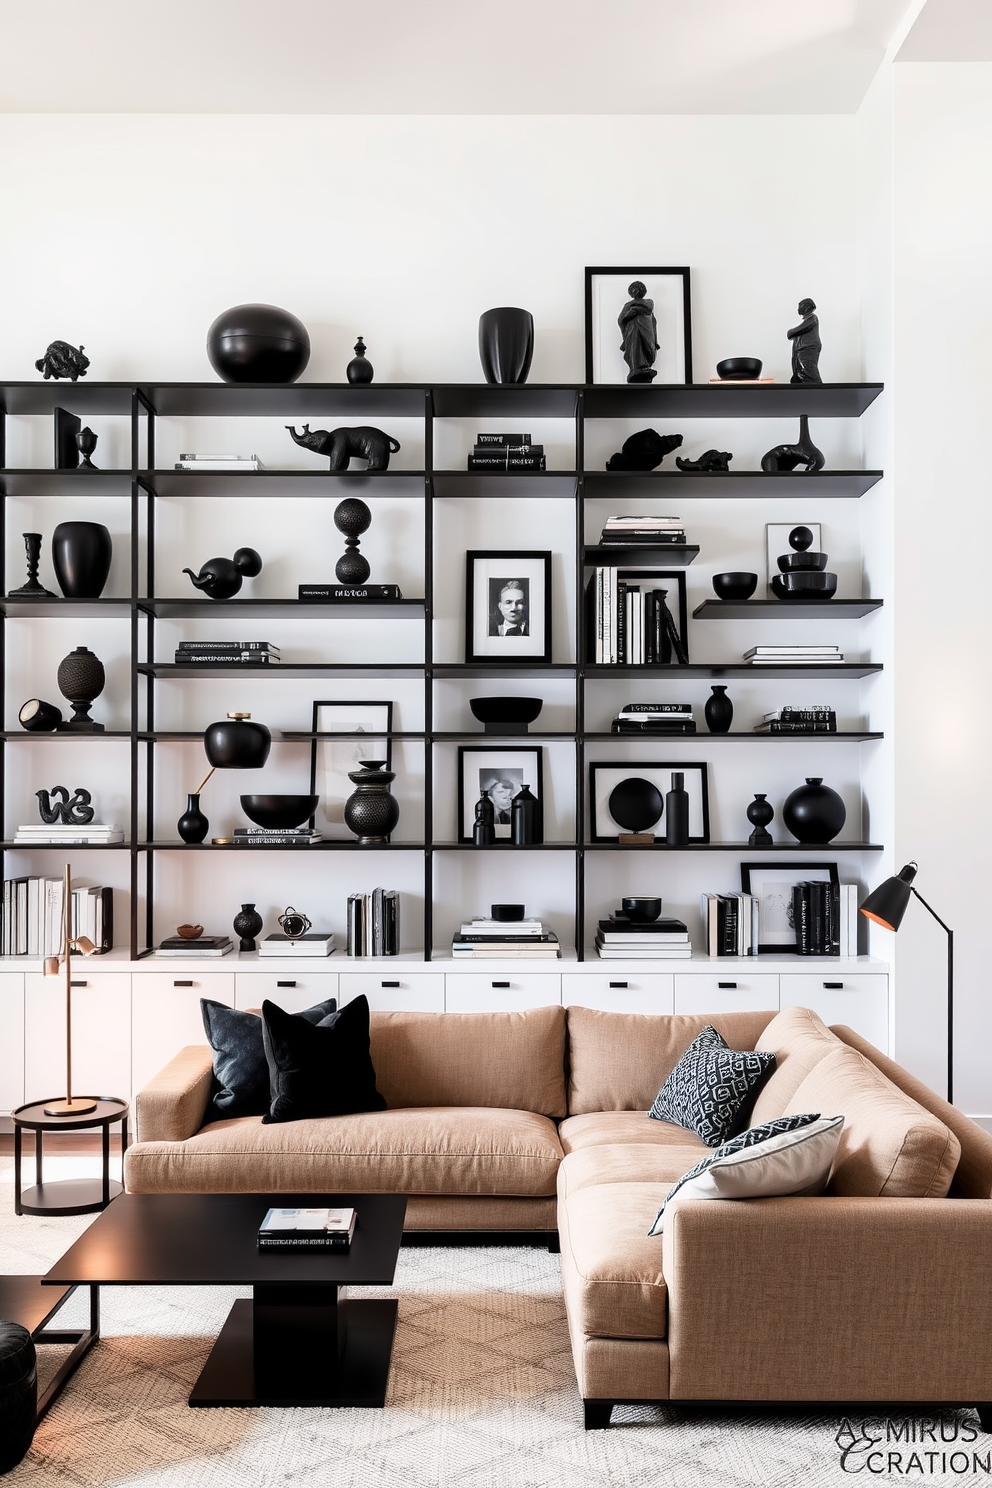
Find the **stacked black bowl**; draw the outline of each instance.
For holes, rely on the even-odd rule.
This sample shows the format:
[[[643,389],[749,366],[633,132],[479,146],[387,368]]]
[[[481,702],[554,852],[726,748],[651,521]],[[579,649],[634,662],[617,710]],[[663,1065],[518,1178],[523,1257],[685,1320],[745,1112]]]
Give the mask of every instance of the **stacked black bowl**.
[[[789,540],[792,551],[778,557],[777,561],[780,572],[772,577],[771,588],[776,597],[787,602],[812,602],[833,599],[837,588],[837,574],[825,571],[828,554],[810,550],[814,535],[808,527],[798,526],[790,532]]]

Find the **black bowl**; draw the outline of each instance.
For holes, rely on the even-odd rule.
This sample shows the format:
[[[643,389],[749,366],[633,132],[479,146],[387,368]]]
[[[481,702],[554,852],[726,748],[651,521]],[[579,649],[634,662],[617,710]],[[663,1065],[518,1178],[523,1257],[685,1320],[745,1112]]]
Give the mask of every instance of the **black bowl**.
[[[471,711],[475,718],[484,724],[499,723],[528,724],[537,718],[543,708],[543,699],[534,697],[509,696],[471,698],[469,702]]]
[[[806,570],[782,573],[773,576],[771,582],[772,592],[781,600],[792,602],[812,602],[828,600],[834,597],[837,587],[837,575],[833,573]]]
[[[804,571],[825,570],[828,557],[827,553],[805,551],[803,552],[793,552],[781,555],[777,560],[778,566],[781,572],[786,573]]]
[[[648,923],[657,920],[660,916],[662,905],[662,897],[628,897],[621,900],[622,911],[631,922],[638,923]]]
[[[287,830],[300,826],[314,813],[319,800],[317,795],[272,794],[268,795],[249,794],[240,796],[242,809],[252,822],[261,827],[270,829]]]
[[[515,922],[523,920],[525,916],[525,905],[519,904],[491,904],[491,918],[498,922]]]
[[[712,579],[713,589],[721,601],[744,601],[750,598],[757,587],[758,577],[756,573],[738,572],[727,572],[714,575]]]
[[[725,380],[751,380],[760,377],[762,366],[761,359],[750,357],[735,357],[720,361],[717,365],[716,370],[719,378]]]

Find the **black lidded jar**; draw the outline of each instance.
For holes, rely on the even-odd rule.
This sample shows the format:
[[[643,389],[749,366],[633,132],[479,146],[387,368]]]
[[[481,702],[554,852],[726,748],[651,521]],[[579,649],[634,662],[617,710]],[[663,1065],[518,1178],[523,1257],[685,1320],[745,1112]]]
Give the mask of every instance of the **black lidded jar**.
[[[270,752],[271,736],[269,728],[252,720],[249,712],[229,712],[226,719],[210,724],[204,734],[204,747],[207,759],[214,768],[229,769],[255,769],[264,766]]]

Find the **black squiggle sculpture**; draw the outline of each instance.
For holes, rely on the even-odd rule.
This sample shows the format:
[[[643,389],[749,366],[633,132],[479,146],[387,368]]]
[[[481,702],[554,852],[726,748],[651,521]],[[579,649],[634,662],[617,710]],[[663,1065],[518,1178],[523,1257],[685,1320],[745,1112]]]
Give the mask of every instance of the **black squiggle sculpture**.
[[[38,800],[41,819],[45,824],[85,825],[93,821],[95,811],[91,804],[91,794],[83,788],[76,788],[74,796],[70,799],[68,789],[63,786],[56,786],[51,791],[40,790],[35,793]]]

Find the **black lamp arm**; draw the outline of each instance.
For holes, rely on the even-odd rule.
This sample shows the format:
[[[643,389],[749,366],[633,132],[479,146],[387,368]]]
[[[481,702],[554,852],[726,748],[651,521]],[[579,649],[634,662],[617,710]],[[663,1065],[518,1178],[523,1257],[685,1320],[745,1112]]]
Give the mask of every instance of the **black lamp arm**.
[[[947,934],[947,1096],[948,1102],[953,1102],[953,1057],[954,1033],[953,972],[953,932],[914,887],[910,886],[912,893]]]
[[[950,937],[953,937],[953,932],[949,926],[945,923],[918,891],[914,886],[910,886],[912,893]]]

